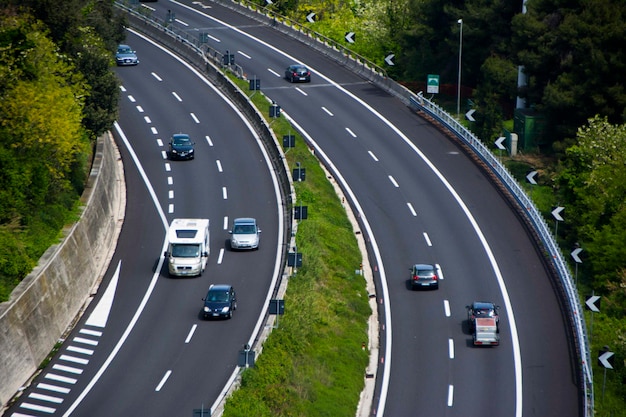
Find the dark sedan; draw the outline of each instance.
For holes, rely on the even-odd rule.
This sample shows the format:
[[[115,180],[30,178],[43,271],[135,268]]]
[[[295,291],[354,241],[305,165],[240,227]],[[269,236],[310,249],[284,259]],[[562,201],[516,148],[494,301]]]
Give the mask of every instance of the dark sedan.
[[[168,154],[170,159],[194,159],[195,155],[194,148],[194,143],[187,134],[179,133],[181,134],[174,134],[171,138],[169,144],[169,150]]]

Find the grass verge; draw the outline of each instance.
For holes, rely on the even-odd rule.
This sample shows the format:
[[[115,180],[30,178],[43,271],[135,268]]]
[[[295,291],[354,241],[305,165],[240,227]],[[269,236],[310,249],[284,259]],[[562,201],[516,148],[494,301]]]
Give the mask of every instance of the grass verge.
[[[365,371],[369,358],[369,352],[361,347],[368,341],[367,321],[371,313],[364,277],[357,273],[362,258],[353,229],[344,208],[319,163],[302,139],[283,117],[269,120],[267,100],[260,92],[248,95],[261,113],[266,115],[278,139],[289,134],[296,136],[296,146],[286,152],[287,163],[293,168],[298,161],[306,171],[306,180],[295,184],[298,205],[308,206],[308,218],[298,224],[296,239],[298,252],[302,252],[303,264],[290,278],[285,297],[285,313],[265,343],[254,368],[248,369],[243,373],[241,387],[225,402],[224,417],[307,416],[354,417],[364,383]],[[244,92],[247,86],[243,80],[232,79]]]

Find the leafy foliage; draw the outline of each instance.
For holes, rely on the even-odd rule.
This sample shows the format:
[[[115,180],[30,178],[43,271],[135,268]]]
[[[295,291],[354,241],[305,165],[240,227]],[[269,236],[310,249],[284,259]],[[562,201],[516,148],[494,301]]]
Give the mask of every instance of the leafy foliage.
[[[514,35],[512,40],[517,62],[524,65],[524,70],[530,80],[530,86],[523,91],[529,102],[546,115],[552,128],[550,135],[559,140],[573,137],[578,127],[584,124],[585,120],[597,114],[605,115],[612,123],[625,122],[626,95],[623,74],[626,70],[626,52],[622,46],[626,33],[626,27],[623,22],[626,15],[626,3],[619,0],[598,0],[590,2],[576,2],[556,0],[530,0],[528,4],[528,13],[515,16],[513,20]]]
[[[57,241],[60,231],[73,216],[84,185],[91,155],[91,140],[109,128],[117,113],[118,88],[116,78],[110,69],[113,61],[112,51],[120,32],[107,19],[116,22],[112,15],[112,4],[105,2],[52,2],[34,0],[3,3],[0,16],[0,179],[3,184],[0,194],[0,300],[6,300],[14,286],[31,271],[37,260],[49,246]],[[45,21],[37,20],[30,12],[43,15]],[[101,38],[102,33],[108,36],[106,41]]]

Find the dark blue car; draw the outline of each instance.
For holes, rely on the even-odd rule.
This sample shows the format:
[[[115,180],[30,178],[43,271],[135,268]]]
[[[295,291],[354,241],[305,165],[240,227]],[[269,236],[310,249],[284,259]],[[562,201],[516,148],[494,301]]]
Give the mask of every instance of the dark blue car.
[[[234,310],[237,310],[237,305],[236,292],[232,286],[225,284],[212,284],[209,288],[206,298],[203,299],[204,305],[202,312],[205,319],[212,318],[232,318]]]
[[[169,144],[169,149],[168,154],[170,159],[194,159],[195,155],[194,151],[194,147],[195,143],[190,139],[189,135],[181,133],[179,134],[174,134],[171,138]]]

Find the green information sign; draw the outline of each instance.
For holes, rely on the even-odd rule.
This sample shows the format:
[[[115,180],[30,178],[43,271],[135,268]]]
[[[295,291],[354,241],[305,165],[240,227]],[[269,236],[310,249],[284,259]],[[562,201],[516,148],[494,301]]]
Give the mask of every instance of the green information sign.
[[[427,93],[432,94],[437,94],[439,91],[439,75],[428,74],[427,79]]]

